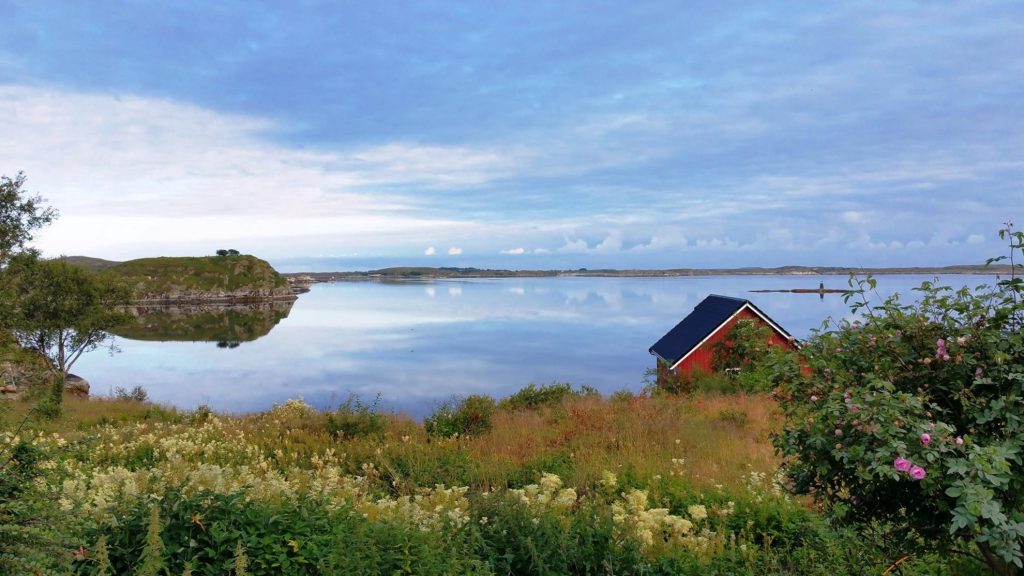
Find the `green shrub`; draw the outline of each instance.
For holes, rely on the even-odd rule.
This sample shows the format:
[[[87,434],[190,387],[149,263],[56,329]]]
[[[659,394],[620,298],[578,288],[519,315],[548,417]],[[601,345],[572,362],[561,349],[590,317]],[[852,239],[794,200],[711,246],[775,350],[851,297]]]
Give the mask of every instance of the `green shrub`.
[[[435,442],[432,449],[419,449],[414,451],[393,453],[389,454],[387,463],[391,471],[396,477],[392,479],[395,483],[403,482],[409,486],[433,486],[437,484],[444,484],[450,486],[466,486],[475,482],[477,477],[477,466],[464,451],[450,446],[440,446]],[[404,487],[391,484],[394,488]]]
[[[496,574],[646,574],[647,560],[641,555],[638,543],[628,538],[616,536],[611,513],[606,506],[587,504],[581,505],[568,520],[553,512],[533,512],[512,497],[481,498],[475,503],[474,516],[478,518],[479,539],[476,554],[493,567]]]
[[[170,491],[154,505],[143,502],[126,507],[117,516],[117,522],[99,526],[90,540],[94,542],[104,534],[113,574],[131,574],[140,561],[140,551],[147,550],[150,558],[159,557],[169,574],[181,574],[187,563],[195,574],[229,574],[234,568],[239,545],[246,551],[246,574],[257,576],[284,575],[301,575],[315,573],[312,567],[325,558],[335,539],[340,511],[334,511],[307,497],[273,503],[249,502],[241,495],[222,495],[203,493],[187,496]],[[159,540],[164,544],[161,552],[153,534],[153,515],[158,518]],[[78,573],[89,574],[93,567],[82,565]]]
[[[1024,278],[1001,279],[996,286],[956,290],[926,282],[918,290],[922,296],[917,304],[903,304],[896,295],[874,305],[866,297],[876,286],[870,276],[866,281],[851,280],[853,307],[863,318],[816,335],[801,350],[809,374],[788,368],[777,371],[777,394],[785,419],[784,430],[774,439],[796,491],[815,497],[834,520],[863,527],[880,525],[900,527],[902,550],[949,550],[972,545],[995,573],[1012,574],[1024,563],[1024,427],[1021,410],[1024,395]],[[1000,232],[1011,239],[1011,254],[1024,253],[1024,234],[1007,229]]]
[[[148,401],[148,394],[142,386],[136,386],[129,390],[128,390],[123,387],[119,386],[114,388],[114,398],[118,400],[141,402],[145,402]]]
[[[500,402],[499,407],[503,410],[513,411],[523,409],[530,409],[553,404],[560,403],[569,398],[596,395],[600,395],[594,388],[584,385],[577,389],[568,383],[556,383],[540,386],[530,384]]]
[[[44,477],[43,462],[52,457],[28,441],[22,440],[14,444],[0,443],[0,574],[50,574],[62,569],[69,532],[73,531],[74,519],[67,520],[57,508],[54,495],[37,486],[35,481]]]
[[[636,396],[631,390],[627,389],[623,389],[613,392],[610,396],[610,400],[615,403],[628,403],[633,401],[636,397]]]
[[[491,429],[495,404],[494,400],[486,396],[478,395],[472,395],[456,403],[444,403],[432,414],[424,420],[424,428],[429,435],[443,437],[462,436],[480,434]]]
[[[332,436],[347,439],[383,434],[385,427],[385,420],[383,415],[378,412],[379,395],[372,405],[363,404],[356,395],[352,395],[345,403],[339,406],[337,410],[327,415],[326,424],[327,430]]]
[[[424,531],[412,526],[390,521],[374,523],[366,522],[357,513],[339,517],[335,530],[336,537],[319,573],[359,576],[390,576],[396,574],[412,574],[426,576],[446,576],[450,575],[485,576],[495,574],[487,564],[476,558],[470,544],[470,532],[454,532]]]

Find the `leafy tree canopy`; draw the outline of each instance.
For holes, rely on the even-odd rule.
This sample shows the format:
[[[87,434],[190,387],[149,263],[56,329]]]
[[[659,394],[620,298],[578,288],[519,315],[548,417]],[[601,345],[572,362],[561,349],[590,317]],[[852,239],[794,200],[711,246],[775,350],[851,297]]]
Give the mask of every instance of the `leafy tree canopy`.
[[[126,316],[118,307],[131,303],[131,292],[126,286],[68,263],[63,260],[40,260],[35,254],[23,253],[12,258],[2,278],[3,298],[11,304],[5,307],[7,323],[18,341],[24,348],[35,351],[46,358],[56,372],[66,375],[81,355],[113,340],[108,330],[126,320]]]
[[[55,209],[43,205],[44,200],[37,195],[33,196],[24,191],[25,175],[20,172],[12,179],[6,176],[0,176],[0,267],[5,266],[14,254],[24,249],[32,237],[33,231],[51,222],[58,215]]]

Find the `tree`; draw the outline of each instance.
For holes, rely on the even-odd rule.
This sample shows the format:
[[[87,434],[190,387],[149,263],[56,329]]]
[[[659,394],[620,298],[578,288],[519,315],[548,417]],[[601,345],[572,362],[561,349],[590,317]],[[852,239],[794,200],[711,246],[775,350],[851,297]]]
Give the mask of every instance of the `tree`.
[[[216,255],[220,257],[224,257],[228,256],[229,252],[228,250],[224,249],[219,249],[216,251]]]
[[[12,256],[23,249],[32,238],[33,231],[51,222],[58,215],[55,209],[43,205],[44,200],[40,197],[27,194],[23,189],[26,177],[20,171],[13,179],[0,175],[0,267],[6,266]]]
[[[25,253],[13,257],[3,276],[4,297],[10,301],[8,324],[20,345],[45,357],[56,374],[62,378],[66,376],[75,362],[84,354],[113,340],[108,330],[126,320],[126,315],[118,308],[131,303],[131,292],[127,287],[59,259],[55,260],[40,260],[35,254]]]
[[[904,304],[895,296],[873,305],[865,295],[875,288],[875,280],[852,281],[848,298],[859,299],[853,306],[863,320],[845,321],[836,329],[818,334],[800,349],[807,372],[793,366],[775,372],[776,392],[785,420],[782,432],[774,438],[776,447],[785,459],[784,468],[796,492],[813,496],[834,520],[878,530],[904,554],[921,547],[965,551],[970,544],[995,574],[1017,574],[1024,565],[1024,333],[1024,288],[1013,264],[1011,276],[991,286],[956,291],[927,281],[919,289],[922,298],[916,304]],[[1009,238],[1011,254],[1024,252],[1024,235],[1008,225],[999,236]]]
[[[230,249],[227,251],[229,256],[236,256],[240,255],[240,252],[238,250],[234,249]]]

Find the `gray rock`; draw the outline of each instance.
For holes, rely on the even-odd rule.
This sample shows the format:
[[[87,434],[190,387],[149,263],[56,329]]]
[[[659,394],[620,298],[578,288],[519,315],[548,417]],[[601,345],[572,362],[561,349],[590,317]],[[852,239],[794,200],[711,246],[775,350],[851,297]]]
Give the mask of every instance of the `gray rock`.
[[[86,397],[89,395],[90,385],[88,381],[81,377],[73,374],[68,374],[65,381],[65,393],[67,393],[79,397]]]

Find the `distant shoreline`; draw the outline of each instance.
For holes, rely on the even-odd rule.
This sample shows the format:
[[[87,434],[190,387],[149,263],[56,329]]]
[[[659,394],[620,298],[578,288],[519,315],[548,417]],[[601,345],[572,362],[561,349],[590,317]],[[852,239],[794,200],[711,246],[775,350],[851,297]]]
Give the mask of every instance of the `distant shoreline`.
[[[697,277],[720,276],[846,276],[853,274],[860,276],[871,275],[1006,275],[1010,273],[1010,266],[955,265],[942,267],[899,267],[877,268],[821,267],[787,266],[770,268],[756,267],[713,269],[620,270],[616,269],[538,270],[513,270],[464,268],[398,267],[364,271],[282,273],[293,284],[308,284],[341,281],[394,281],[417,280],[518,278],[545,277]]]

